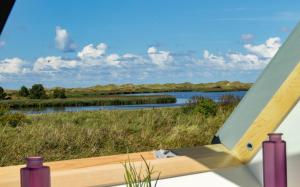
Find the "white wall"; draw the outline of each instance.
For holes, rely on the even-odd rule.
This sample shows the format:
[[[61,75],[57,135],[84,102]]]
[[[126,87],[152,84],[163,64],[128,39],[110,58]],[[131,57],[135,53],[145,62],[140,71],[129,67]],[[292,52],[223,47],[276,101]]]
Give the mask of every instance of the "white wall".
[[[291,187],[299,187],[300,185],[300,179],[299,175],[300,167],[300,103],[299,101],[287,116],[276,131],[277,132],[283,133],[283,138],[287,143],[287,152],[288,158],[287,156],[288,168],[288,186]],[[249,166],[248,166],[255,176],[257,177],[261,184],[263,184],[262,163],[262,150],[260,150],[250,163]]]

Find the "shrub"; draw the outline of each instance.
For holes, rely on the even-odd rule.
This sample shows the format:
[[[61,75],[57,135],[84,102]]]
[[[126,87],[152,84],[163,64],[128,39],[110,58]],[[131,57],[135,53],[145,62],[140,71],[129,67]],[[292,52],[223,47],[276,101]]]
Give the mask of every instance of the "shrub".
[[[45,90],[42,84],[34,84],[30,90],[30,98],[35,99],[46,99],[47,97]]]
[[[226,94],[228,95],[222,95],[219,99],[219,103],[224,106],[225,105],[236,105],[240,102],[241,98],[241,97],[230,94]]]
[[[219,100],[220,108],[224,110],[227,110],[232,111],[239,103],[241,99],[241,97],[232,95],[224,95],[219,98]]]
[[[9,110],[9,107],[7,106],[1,106],[0,109],[0,117],[1,117],[6,114]]]
[[[9,113],[5,115],[0,118],[1,119],[1,123],[5,125],[9,125],[13,127],[16,127],[26,123],[27,119],[26,121],[26,116],[22,113]]]
[[[0,107],[0,124],[3,125],[9,125],[13,127],[16,127],[21,125],[27,122],[26,116],[22,113],[13,113],[9,112],[9,108],[7,107]]]
[[[19,96],[26,97],[30,95],[28,88],[24,86],[22,86],[18,93]]]
[[[53,98],[59,98],[63,99],[66,98],[65,89],[63,88],[55,88],[53,91]]]
[[[216,102],[215,102],[211,99],[206,97],[200,96],[195,96],[191,98],[188,103],[183,109],[185,113],[188,112],[194,112],[203,114],[206,118],[207,117],[211,115],[215,116],[217,112],[218,108],[218,106]]]
[[[7,95],[2,87],[0,87],[0,100],[1,100],[5,99]]]

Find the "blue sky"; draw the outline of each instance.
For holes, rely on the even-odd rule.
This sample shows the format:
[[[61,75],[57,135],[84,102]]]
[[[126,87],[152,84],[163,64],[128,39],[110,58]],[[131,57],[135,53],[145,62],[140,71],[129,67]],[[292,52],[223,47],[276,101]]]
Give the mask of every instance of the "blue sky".
[[[81,87],[99,84],[147,83],[188,82],[212,82],[222,80],[253,82],[271,59],[300,19],[300,3],[296,1],[263,1],[255,0],[246,2],[237,0],[226,1],[214,0],[205,1],[193,0],[91,0],[88,1],[30,0],[25,1],[17,0],[14,8],[3,33],[0,38],[0,85],[6,88],[17,88],[23,85],[30,86],[34,83],[42,83],[49,87],[59,86],[72,87]]]

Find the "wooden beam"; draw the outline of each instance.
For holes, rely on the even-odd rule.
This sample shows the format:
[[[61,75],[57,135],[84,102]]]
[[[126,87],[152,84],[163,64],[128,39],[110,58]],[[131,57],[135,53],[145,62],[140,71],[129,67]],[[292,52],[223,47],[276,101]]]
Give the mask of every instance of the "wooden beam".
[[[124,183],[124,168],[122,164],[129,158],[138,170],[142,166],[144,169],[143,162],[139,160],[142,154],[153,167],[157,174],[152,177],[156,177],[160,173],[161,178],[166,178],[179,176],[202,172],[210,171],[218,169],[236,166],[240,166],[241,162],[230,154],[230,153],[223,145],[219,144],[220,145],[212,145],[193,148],[173,150],[179,156],[171,158],[161,159],[155,159],[153,156],[153,152],[136,153],[127,155],[118,155],[106,157],[100,157],[81,159],[53,162],[45,163],[45,164],[51,167],[51,177],[52,187],[65,187],[102,186],[110,186]],[[19,178],[19,169],[24,166],[10,166],[8,167],[0,167],[0,186],[11,187],[18,187],[20,183]]]
[[[243,162],[245,163],[249,162],[261,147],[262,142],[267,138],[267,134],[276,130],[276,129],[280,124],[289,112],[294,106],[298,101],[300,97],[300,61],[295,68],[277,91],[268,103],[250,126],[246,132],[233,148],[232,153]],[[246,146],[249,144],[253,145],[251,149]]]

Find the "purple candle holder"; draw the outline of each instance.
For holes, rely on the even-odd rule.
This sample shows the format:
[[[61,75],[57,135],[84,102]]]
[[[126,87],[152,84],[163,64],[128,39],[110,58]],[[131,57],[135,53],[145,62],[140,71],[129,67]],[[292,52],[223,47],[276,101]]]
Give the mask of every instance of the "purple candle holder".
[[[269,140],[263,142],[263,165],[264,183],[264,187],[287,187],[287,171],[286,150],[286,142],[281,138],[282,134],[283,133],[270,133],[269,135],[268,133],[269,139]]]
[[[43,166],[43,158],[41,157],[30,157],[26,158],[26,163],[27,161],[26,167],[22,168],[21,169],[20,174],[21,172],[21,187],[50,187],[50,168],[47,166]]]

